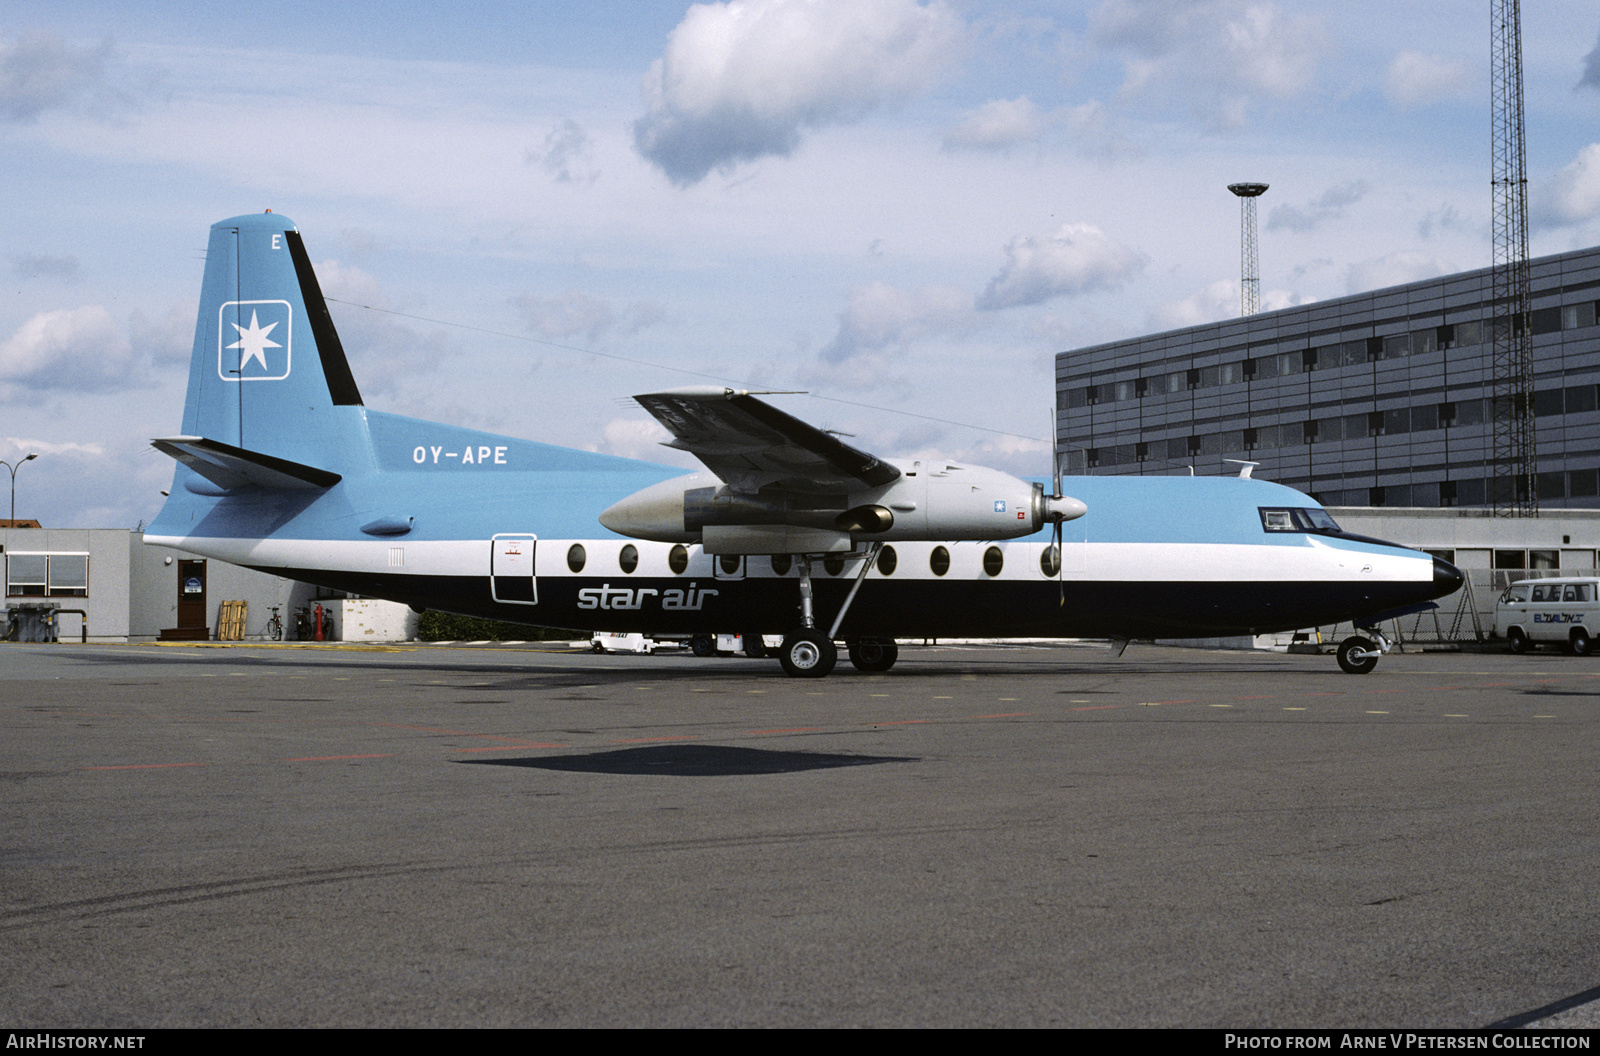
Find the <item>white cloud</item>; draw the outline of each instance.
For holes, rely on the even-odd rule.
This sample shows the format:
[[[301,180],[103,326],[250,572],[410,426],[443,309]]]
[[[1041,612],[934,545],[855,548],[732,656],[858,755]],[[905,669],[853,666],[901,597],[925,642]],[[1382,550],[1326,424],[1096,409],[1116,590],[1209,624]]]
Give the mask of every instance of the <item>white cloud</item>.
[[[102,305],[36,313],[0,345],[0,380],[30,388],[91,391],[148,382],[145,360],[136,356],[130,342]]]
[[[21,455],[25,458],[28,453],[43,455],[63,455],[97,457],[104,455],[105,451],[103,445],[95,443],[55,442],[13,437],[5,437],[0,440],[9,454]]]
[[[1147,316],[1150,328],[1155,331],[1177,329],[1204,324],[1238,316],[1241,308],[1240,283],[1230,280],[1218,280],[1186,298],[1161,303],[1151,310]]]
[[[588,186],[598,180],[600,173],[595,166],[593,145],[583,127],[568,117],[552,128],[545,138],[542,150],[530,150],[527,155],[528,162],[538,164],[557,182]]]
[[[567,341],[581,336],[588,345],[595,345],[607,334],[616,329],[629,336],[662,319],[664,312],[660,305],[647,302],[636,302],[619,311],[608,302],[573,289],[553,297],[540,297],[528,292],[511,299],[529,329],[551,341]]]
[[[1268,230],[1283,229],[1298,231],[1310,231],[1325,220],[1342,218],[1346,207],[1360,201],[1366,194],[1369,188],[1364,180],[1356,179],[1332,187],[1316,199],[1302,207],[1290,205],[1278,205],[1272,209],[1266,226]]]
[[[1414,251],[1398,251],[1384,256],[1350,265],[1347,272],[1347,293],[1354,294],[1424,280],[1460,270],[1451,263]]]
[[[1411,50],[1402,50],[1391,62],[1384,77],[1384,93],[1392,104],[1402,110],[1416,109],[1450,98],[1460,97],[1472,90],[1474,78],[1471,65],[1460,59],[1425,54]]]
[[[1587,87],[1600,90],[1600,39],[1584,58],[1584,71],[1576,87]]]
[[[1098,46],[1125,53],[1123,95],[1182,105],[1212,128],[1234,128],[1243,124],[1248,107],[1259,100],[1292,98],[1309,87],[1328,44],[1320,22],[1313,17],[1285,15],[1277,3],[1259,0],[1106,0],[1089,14],[1090,40]]]
[[[433,372],[447,359],[448,343],[443,330],[421,331],[388,311],[390,302],[376,278],[359,268],[331,258],[314,265],[323,294],[332,301],[335,326],[363,396],[397,393],[408,381]]]
[[[95,48],[75,47],[52,35],[36,34],[9,41],[0,41],[0,118],[17,122],[34,120],[45,110],[70,106],[87,96],[92,96],[104,85],[104,68],[111,51],[109,41]]]
[[[1574,160],[1551,177],[1535,186],[1530,196],[1530,219],[1535,227],[1556,227],[1580,224],[1600,216],[1600,143],[1593,143],[1584,147]]]
[[[74,279],[79,271],[79,263],[75,256],[67,255],[52,255],[42,254],[18,257],[14,259],[14,272],[17,276],[27,278],[43,278]]]
[[[825,363],[837,365],[855,359],[863,353],[898,348],[914,340],[945,331],[959,332],[973,327],[973,300],[970,294],[954,287],[938,285],[908,291],[880,282],[853,287],[849,294],[849,306],[840,314],[838,333],[820,355]]]
[[[787,156],[799,145],[802,130],[855,120],[879,106],[912,97],[933,82],[954,61],[965,27],[944,3],[917,4],[911,0],[732,0],[726,3],[693,5],[671,35],[664,56],[653,64],[645,82],[649,112],[634,125],[635,148],[680,187],[694,184],[713,171],[768,155]]]
[[[1016,145],[1037,139],[1048,123],[1047,119],[1026,95],[1010,100],[993,100],[962,115],[961,121],[943,137],[943,147],[947,150],[975,149],[982,150],[1005,150]]]
[[[1055,235],[1016,237],[1006,246],[1007,261],[976,301],[981,309],[999,309],[1013,306],[1040,304],[1059,296],[1117,288],[1141,271],[1149,258],[1120,244],[1090,224],[1066,224]]]
[[[598,447],[601,452],[629,458],[660,462],[666,458],[666,453],[660,445],[671,439],[670,434],[654,419],[630,418],[616,419],[606,423],[602,430],[602,439]]]

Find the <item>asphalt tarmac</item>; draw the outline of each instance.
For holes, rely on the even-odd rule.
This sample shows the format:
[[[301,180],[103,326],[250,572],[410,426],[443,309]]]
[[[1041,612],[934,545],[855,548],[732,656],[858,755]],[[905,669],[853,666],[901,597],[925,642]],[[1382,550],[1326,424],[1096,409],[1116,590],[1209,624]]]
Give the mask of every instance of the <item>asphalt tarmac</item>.
[[[1600,658],[1392,654],[1370,676],[1341,675],[1331,658],[1133,647],[1118,661],[1097,647],[905,648],[891,673],[787,680],[772,661],[590,655],[518,648],[180,647],[0,645],[4,811],[0,813],[0,1022],[26,1029],[210,1026],[900,1026],[1479,1027],[1548,1017],[1593,1026],[1600,975],[1600,798],[1594,774],[1600,739]]]

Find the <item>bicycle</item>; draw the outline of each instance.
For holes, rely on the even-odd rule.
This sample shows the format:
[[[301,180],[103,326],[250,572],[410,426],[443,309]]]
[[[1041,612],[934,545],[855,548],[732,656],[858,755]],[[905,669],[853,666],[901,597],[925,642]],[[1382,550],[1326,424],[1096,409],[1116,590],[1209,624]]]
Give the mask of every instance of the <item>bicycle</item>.
[[[279,612],[280,606],[271,606],[270,610],[271,614],[266,625],[265,636],[275,641],[281,641],[283,637],[283,626]]]

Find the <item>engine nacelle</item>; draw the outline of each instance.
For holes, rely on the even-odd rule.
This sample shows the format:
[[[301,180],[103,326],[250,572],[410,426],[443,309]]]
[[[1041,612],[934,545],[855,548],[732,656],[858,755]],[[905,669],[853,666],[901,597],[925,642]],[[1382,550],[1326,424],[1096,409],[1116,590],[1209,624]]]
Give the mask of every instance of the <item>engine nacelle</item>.
[[[1032,535],[1051,520],[1081,516],[1087,509],[1078,499],[1046,497],[1042,486],[987,467],[920,461],[895,464],[903,474],[891,484],[844,494],[810,494],[788,489],[771,489],[753,494],[734,492],[708,471],[659,482],[615,504],[600,515],[602,525],[620,534],[653,541],[683,543],[702,542],[710,553],[767,553],[788,550],[787,540],[803,547],[798,553],[840,550],[847,541],[997,540]]]

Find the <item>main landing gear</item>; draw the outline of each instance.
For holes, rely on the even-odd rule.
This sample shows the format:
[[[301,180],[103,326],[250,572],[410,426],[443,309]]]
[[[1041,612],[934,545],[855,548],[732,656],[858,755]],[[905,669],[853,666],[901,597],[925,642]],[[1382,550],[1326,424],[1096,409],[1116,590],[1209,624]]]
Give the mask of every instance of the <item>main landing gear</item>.
[[[796,555],[801,605],[801,626],[787,634],[779,651],[779,659],[785,673],[793,677],[823,678],[836,666],[838,658],[836,635],[867,574],[875,563],[881,544],[874,543],[869,549],[859,574],[826,635],[819,631],[815,617],[811,576],[811,559],[809,555]],[[890,638],[862,638],[846,640],[848,655],[853,666],[864,672],[888,671],[898,659],[898,645]]]

